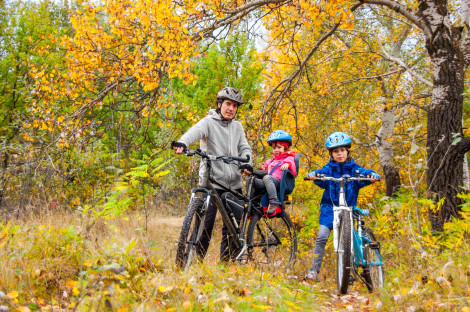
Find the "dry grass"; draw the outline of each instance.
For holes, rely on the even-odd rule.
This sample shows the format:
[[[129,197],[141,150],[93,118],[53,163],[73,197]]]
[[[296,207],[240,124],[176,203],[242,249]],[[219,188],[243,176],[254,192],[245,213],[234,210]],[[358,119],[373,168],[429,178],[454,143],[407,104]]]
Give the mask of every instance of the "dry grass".
[[[76,213],[48,213],[38,216],[33,214],[10,220],[8,241],[0,250],[0,290],[8,295],[0,304],[9,306],[12,310],[29,305],[34,308],[59,308],[73,310],[78,303],[78,311],[97,311],[108,309],[126,311],[182,310],[269,310],[273,311],[304,310],[357,310],[416,311],[461,310],[468,305],[468,277],[470,272],[468,255],[458,255],[453,259],[437,259],[428,262],[426,268],[417,268],[416,255],[406,248],[407,237],[396,243],[402,250],[388,248],[386,242],[382,242],[386,267],[386,289],[380,293],[369,294],[362,283],[355,283],[347,296],[337,296],[335,281],[335,256],[330,245],[327,251],[319,282],[315,284],[304,281],[303,277],[310,265],[313,240],[307,237],[299,239],[306,249],[300,250],[298,261],[290,272],[281,272],[277,269],[247,265],[218,263],[221,232],[221,221],[217,220],[210,248],[204,264],[195,265],[188,273],[178,272],[174,263],[176,246],[183,217],[153,211],[148,218],[137,212],[130,213],[124,218],[99,221],[86,231],[87,225]],[[125,271],[116,275],[112,270],[122,265]],[[423,275],[428,279],[427,283],[422,282]]]

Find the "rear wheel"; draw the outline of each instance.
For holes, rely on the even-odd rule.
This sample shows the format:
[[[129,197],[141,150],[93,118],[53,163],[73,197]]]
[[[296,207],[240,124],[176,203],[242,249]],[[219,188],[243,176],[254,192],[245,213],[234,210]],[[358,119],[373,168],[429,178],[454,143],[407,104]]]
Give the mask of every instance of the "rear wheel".
[[[297,239],[294,226],[288,214],[285,212],[283,217],[278,217],[271,218],[261,217],[256,214],[251,218],[247,233],[248,255],[249,259],[254,261],[260,265],[266,265],[276,267],[287,268],[293,264],[296,258],[297,246]]]
[[[364,268],[363,272],[363,276],[367,287],[370,292],[384,287],[384,273],[383,268],[382,261],[380,254],[380,249],[374,248],[373,250],[370,246],[368,240],[363,240],[364,248],[364,257],[368,265]],[[364,231],[364,236],[372,242],[377,242],[376,238],[374,234],[370,229],[366,228]]]
[[[186,271],[193,262],[197,256],[197,252],[201,236],[204,229],[204,223],[206,216],[206,210],[204,206],[204,199],[201,197],[193,197],[189,205],[188,210],[183,223],[177,248],[176,259],[176,263],[177,267]]]
[[[342,211],[340,218],[338,245],[337,256],[337,285],[339,293],[343,294],[347,293],[349,285],[350,274],[351,268],[351,254],[352,256],[351,247],[351,222],[350,213],[347,211]]]

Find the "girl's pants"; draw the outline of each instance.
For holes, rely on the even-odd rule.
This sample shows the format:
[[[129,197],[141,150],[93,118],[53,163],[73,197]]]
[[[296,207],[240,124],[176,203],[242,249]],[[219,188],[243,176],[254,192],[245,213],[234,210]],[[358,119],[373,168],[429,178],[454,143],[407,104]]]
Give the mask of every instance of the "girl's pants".
[[[323,256],[324,258],[325,247],[328,240],[331,229],[326,226],[322,225],[320,225],[314,249],[314,258],[310,270],[313,271],[319,272],[321,267]]]
[[[269,197],[270,202],[271,201],[279,201],[278,196],[277,194],[280,187],[280,180],[270,175],[265,175],[263,178],[263,182]]]

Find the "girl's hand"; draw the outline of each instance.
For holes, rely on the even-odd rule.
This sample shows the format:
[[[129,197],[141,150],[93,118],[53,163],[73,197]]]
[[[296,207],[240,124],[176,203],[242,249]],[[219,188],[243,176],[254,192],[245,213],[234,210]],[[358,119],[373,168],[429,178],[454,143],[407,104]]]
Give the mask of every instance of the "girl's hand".
[[[281,165],[281,170],[287,170],[289,166],[289,164],[287,163],[283,163],[285,164]]]

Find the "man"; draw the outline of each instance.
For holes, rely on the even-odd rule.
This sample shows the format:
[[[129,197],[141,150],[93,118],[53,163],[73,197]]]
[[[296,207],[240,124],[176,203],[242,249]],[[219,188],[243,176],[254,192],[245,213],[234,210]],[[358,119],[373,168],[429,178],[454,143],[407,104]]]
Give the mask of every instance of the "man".
[[[200,148],[208,154],[213,155],[223,155],[241,157],[245,158],[249,154],[251,163],[251,148],[247,141],[243,127],[240,122],[233,120],[237,113],[239,106],[244,102],[241,94],[237,89],[230,87],[225,87],[218,92],[216,102],[217,108],[209,111],[208,115],[201,120],[187,131],[177,142],[173,143],[173,148],[177,154],[183,153],[185,148],[200,140]],[[240,192],[242,187],[241,175],[239,171],[235,166],[226,164],[222,162],[213,162],[212,168],[212,175],[214,179],[227,185],[231,188]],[[205,229],[202,235],[198,252],[202,258],[204,258],[210,243],[211,235],[217,212],[217,208],[212,197],[208,209],[205,222]],[[230,254],[228,238],[228,231],[224,224],[222,231],[222,239],[220,251],[221,261],[225,261],[229,260]],[[205,186],[206,168],[201,161],[199,173],[199,182],[201,186]],[[244,164],[239,168],[244,171],[253,171],[251,164]],[[220,196],[224,191],[214,186]]]

